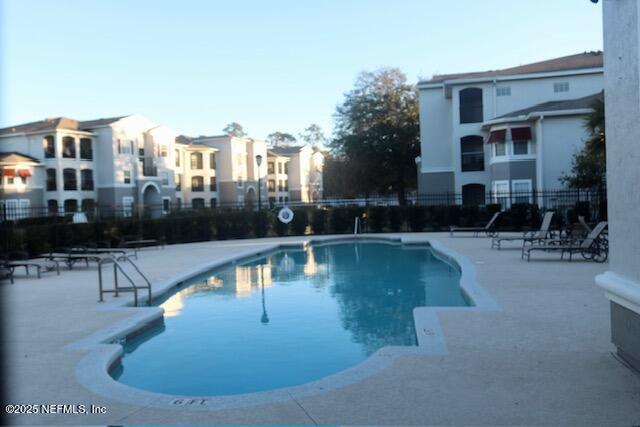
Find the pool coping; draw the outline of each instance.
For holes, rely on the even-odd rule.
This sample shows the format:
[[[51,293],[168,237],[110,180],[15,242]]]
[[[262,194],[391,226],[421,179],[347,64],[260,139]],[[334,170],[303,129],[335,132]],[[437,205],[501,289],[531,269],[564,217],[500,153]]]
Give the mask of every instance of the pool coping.
[[[126,311],[132,315],[64,347],[72,351],[88,351],[78,364],[75,371],[76,379],[85,387],[98,395],[125,403],[139,406],[194,411],[212,411],[281,402],[307,396],[313,396],[356,383],[389,367],[400,357],[410,355],[442,356],[448,353],[446,340],[438,318],[438,312],[462,311],[467,312],[502,311],[499,305],[476,281],[476,269],[470,259],[454,251],[433,238],[411,236],[345,235],[325,237],[312,237],[299,242],[265,242],[263,246],[251,249],[188,269],[168,279],[154,284],[152,300],[159,298],[189,279],[229,264],[235,264],[251,258],[282,249],[305,249],[309,246],[344,241],[381,241],[403,245],[429,245],[437,256],[460,267],[460,288],[474,305],[465,307],[415,307],[413,313],[418,346],[387,346],[380,349],[363,361],[349,368],[311,382],[295,386],[253,393],[222,396],[184,396],[151,392],[126,385],[113,379],[109,373],[112,367],[118,363],[123,354],[122,342],[145,331],[162,320],[164,310],[160,307],[131,307],[129,301],[105,303],[99,310]]]

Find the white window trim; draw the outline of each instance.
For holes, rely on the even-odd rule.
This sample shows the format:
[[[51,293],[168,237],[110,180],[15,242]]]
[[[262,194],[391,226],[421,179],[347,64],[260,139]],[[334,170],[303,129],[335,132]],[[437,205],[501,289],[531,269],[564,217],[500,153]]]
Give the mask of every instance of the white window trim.
[[[162,209],[163,214],[166,214],[170,212],[171,206],[171,198],[169,197],[164,197],[162,198],[163,202]],[[167,200],[169,201],[169,210],[165,210],[164,201]]]
[[[492,199],[493,203],[498,203],[500,198],[506,198],[507,200],[505,204],[506,205],[501,207],[507,209],[509,206],[509,180],[495,180],[497,181],[492,181],[491,185]],[[501,191],[499,194],[497,187],[502,186],[506,187],[506,191]]]
[[[505,140],[505,155],[496,156],[496,147],[498,143],[493,143],[490,145],[494,145],[491,149],[490,164],[508,162],[515,161],[532,160],[536,160],[537,157],[535,152],[536,150],[535,144],[533,140],[528,140],[527,145],[527,150],[528,154],[514,154],[513,140]]]
[[[123,212],[123,216],[128,217],[134,216],[133,215],[133,210],[135,202],[135,201],[134,197],[130,196],[123,196],[122,199]]]
[[[525,192],[532,193],[533,190],[532,181],[531,179],[515,179],[511,181],[511,192],[513,193],[513,197],[517,197],[516,191],[515,189],[517,184],[527,184],[528,188]],[[533,201],[532,195],[530,194],[528,198],[529,198],[528,203],[532,203]]]

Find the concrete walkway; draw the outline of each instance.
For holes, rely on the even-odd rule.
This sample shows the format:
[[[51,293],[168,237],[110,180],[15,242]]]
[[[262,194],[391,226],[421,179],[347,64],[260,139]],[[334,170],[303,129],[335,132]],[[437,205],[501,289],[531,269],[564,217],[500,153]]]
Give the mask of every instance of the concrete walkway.
[[[106,414],[76,415],[15,415],[7,421],[22,424],[187,424],[191,423],[262,424],[543,424],[640,425],[640,377],[614,358],[609,340],[609,314],[607,301],[592,279],[608,266],[586,262],[560,262],[557,255],[535,254],[530,264],[520,260],[520,250],[491,250],[489,239],[457,237],[437,233],[421,235],[433,238],[470,259],[477,269],[477,281],[496,301],[503,310],[480,312],[451,311],[438,314],[449,352],[443,356],[407,355],[386,369],[356,383],[326,393],[256,406],[215,411],[193,411],[131,405],[95,394],[79,383],[74,372],[86,352],[64,348],[136,313],[136,308],[108,310],[112,303],[97,303],[97,269],[80,267],[57,275],[46,272],[41,280],[18,277],[14,285],[2,284],[0,289],[5,311],[3,317],[8,334],[1,344],[4,350],[9,401],[3,403],[100,405],[106,407]],[[155,284],[165,281],[185,270],[215,259],[274,244],[275,238],[188,244],[140,251],[139,264]],[[292,243],[305,238],[285,238]]]

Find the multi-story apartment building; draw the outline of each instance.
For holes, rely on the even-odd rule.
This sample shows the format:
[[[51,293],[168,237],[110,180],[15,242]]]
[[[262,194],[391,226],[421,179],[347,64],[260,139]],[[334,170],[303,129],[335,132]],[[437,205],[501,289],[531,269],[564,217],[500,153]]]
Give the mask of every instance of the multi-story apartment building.
[[[268,199],[285,203],[290,200],[313,201],[322,197],[322,153],[309,147],[290,147],[283,149],[287,154],[267,153],[265,141],[227,136],[203,136],[195,138],[177,136],[171,129],[156,124],[141,116],[134,115],[121,117],[84,121],[62,118],[51,119],[0,129],[0,167],[2,174],[0,185],[0,204],[9,207],[10,216],[23,216],[33,213],[59,213],[92,212],[96,206],[102,211],[116,210],[126,216],[144,208],[154,216],[168,212],[173,206],[214,207],[221,205],[257,205],[259,195],[265,205]]]
[[[290,158],[286,156],[277,154],[271,149],[267,151],[267,187],[269,203],[271,204],[280,203],[286,203],[290,201],[289,186],[289,166]]]
[[[217,167],[216,156],[217,149],[200,143],[194,142],[192,138],[181,136],[176,138],[175,153],[174,175],[176,196],[176,203],[180,206],[185,204],[195,208],[214,207],[218,206],[219,195],[216,171]]]
[[[2,196],[4,205],[47,209],[51,212],[75,212],[79,210],[91,211],[96,204],[105,209],[111,208],[132,211],[134,205],[144,205],[159,213],[175,199],[173,176],[171,169],[175,134],[168,128],[160,126],[141,116],[133,115],[106,119],[80,121],[62,117],[0,129],[0,152],[4,153]],[[10,177],[17,171],[20,176],[20,180]]]
[[[250,138],[241,138],[228,135],[220,135],[218,136],[202,136],[190,139],[194,143],[210,147],[216,150],[216,168],[217,187],[219,195],[219,202],[223,205],[241,205],[256,206],[259,194],[263,204],[267,201],[266,180],[266,163],[267,155],[266,142]],[[260,181],[261,190],[258,190],[258,181]],[[261,163],[258,167],[258,158],[260,158]]]
[[[277,202],[281,202],[280,197],[289,197],[290,201],[313,202],[323,198],[323,176],[324,156],[321,151],[308,145],[303,146],[290,146],[274,147],[269,150],[269,163],[282,165],[283,173],[276,169],[274,174],[270,174],[269,180],[275,180],[277,192],[269,192],[269,197],[276,197]],[[282,187],[278,185],[280,180],[285,183]]]
[[[441,75],[419,82],[421,156],[417,159],[418,169],[419,194],[450,193],[462,194],[463,203],[485,203],[485,192],[491,192],[497,200],[510,193],[561,189],[560,176],[570,171],[572,155],[583,147],[587,135],[584,126],[584,118],[591,110],[594,99],[602,95],[603,85],[602,52],[587,52],[580,54],[494,71]]]

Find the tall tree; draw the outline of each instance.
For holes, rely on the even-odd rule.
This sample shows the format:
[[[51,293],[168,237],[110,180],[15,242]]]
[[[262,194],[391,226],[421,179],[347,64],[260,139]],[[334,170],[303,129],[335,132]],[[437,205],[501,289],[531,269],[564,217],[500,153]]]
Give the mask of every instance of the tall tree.
[[[294,144],[298,141],[294,136],[288,133],[278,132],[270,133],[267,137],[267,141],[273,146],[288,145]]]
[[[244,131],[243,126],[236,122],[232,122],[225,126],[223,130],[226,134],[231,136],[238,137],[243,137],[247,135],[248,134]]]
[[[306,143],[315,147],[323,147],[327,140],[320,126],[316,124],[310,124],[304,131],[299,134],[300,138]]]
[[[337,107],[335,136],[330,145],[335,155],[343,158],[347,165],[347,169],[354,177],[353,182],[359,186],[358,190],[365,195],[375,192],[384,194],[396,193],[400,204],[406,204],[406,190],[415,186],[416,182],[415,158],[419,153],[419,133],[418,94],[415,86],[408,84],[405,76],[398,68],[383,68],[373,72],[363,72],[358,76],[354,88],[346,93],[343,103]]]
[[[572,160],[572,166],[570,175],[564,175],[559,179],[570,188],[591,189],[604,190],[606,179],[606,147],[605,124],[604,96],[603,95],[595,99],[592,105],[592,111],[585,119],[584,126],[588,130],[590,137],[585,141],[585,145],[581,151],[575,154]]]

